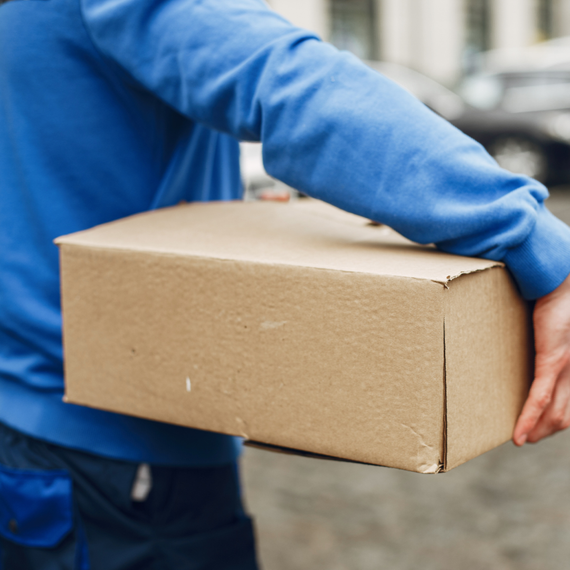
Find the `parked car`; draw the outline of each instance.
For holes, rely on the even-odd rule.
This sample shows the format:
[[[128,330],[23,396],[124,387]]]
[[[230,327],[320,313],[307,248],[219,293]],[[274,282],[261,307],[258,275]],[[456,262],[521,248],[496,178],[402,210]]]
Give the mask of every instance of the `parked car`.
[[[521,66],[515,71],[483,73],[466,78],[455,93],[435,81],[415,71],[399,65],[380,62],[367,62],[370,66],[402,86],[433,110],[483,145],[502,167],[517,173],[521,173],[548,183],[570,182],[570,68],[559,59],[555,68],[542,69],[535,63],[532,69],[524,70]]]
[[[450,121],[456,126],[482,144],[498,162],[503,167],[514,172],[519,172],[548,183],[568,182],[570,178],[570,68],[503,72],[470,76],[459,86],[459,93],[467,104],[462,114]]]

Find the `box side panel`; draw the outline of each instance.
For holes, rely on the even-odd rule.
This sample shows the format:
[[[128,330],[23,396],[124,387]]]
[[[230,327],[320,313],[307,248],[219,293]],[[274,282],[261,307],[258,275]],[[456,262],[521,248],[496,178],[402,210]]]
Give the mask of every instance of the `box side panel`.
[[[389,278],[335,271],[94,249],[62,245],[62,277],[67,401],[79,404],[234,435],[269,444],[353,460],[425,472],[435,471],[442,460],[443,384],[443,300],[440,286],[428,281]]]
[[[520,296],[507,270],[500,268],[495,268],[463,276],[451,282],[445,294],[446,301],[445,327],[447,394],[447,470],[457,466],[509,440],[528,391],[532,375],[534,354],[529,306]]]

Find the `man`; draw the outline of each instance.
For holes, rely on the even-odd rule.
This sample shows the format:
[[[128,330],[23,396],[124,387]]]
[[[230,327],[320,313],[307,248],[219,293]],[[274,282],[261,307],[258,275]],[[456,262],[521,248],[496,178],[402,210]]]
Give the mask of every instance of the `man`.
[[[539,300],[535,309],[537,376],[514,434],[515,443],[535,442],[570,423],[570,229],[548,213],[543,204],[548,192],[538,182],[500,170],[484,150],[385,78],[271,12],[261,0],[13,0],[0,5],[0,523],[4,569],[252,569],[256,565],[250,520],[242,510],[236,466],[240,442],[233,438],[62,404],[62,359],[57,248],[51,243],[55,237],[142,211],[189,200],[218,200],[239,198],[238,139],[264,142],[264,163],[269,173],[310,195],[387,224],[419,243],[435,242],[443,251],[505,260],[526,298]]]

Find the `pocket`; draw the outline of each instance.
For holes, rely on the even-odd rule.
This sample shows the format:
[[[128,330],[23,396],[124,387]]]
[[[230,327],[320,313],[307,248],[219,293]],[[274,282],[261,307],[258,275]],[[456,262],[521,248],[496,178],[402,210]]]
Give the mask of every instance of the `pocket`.
[[[29,470],[8,468],[0,465],[0,570],[88,570],[89,565],[86,541],[81,522],[74,509],[71,476],[64,470]]]
[[[72,483],[69,474],[64,471],[43,471],[14,469],[0,466],[0,535],[7,540],[23,546],[38,548],[48,548],[57,546],[73,528]]]

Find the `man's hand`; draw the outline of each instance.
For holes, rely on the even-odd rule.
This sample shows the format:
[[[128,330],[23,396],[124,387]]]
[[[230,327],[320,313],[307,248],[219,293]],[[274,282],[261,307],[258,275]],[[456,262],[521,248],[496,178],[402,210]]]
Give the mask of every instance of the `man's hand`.
[[[535,370],[535,378],[528,397],[515,428],[513,438],[514,443],[520,446],[527,442],[534,443],[561,430],[570,427],[570,275],[556,290],[537,301],[533,314],[536,353]]]

